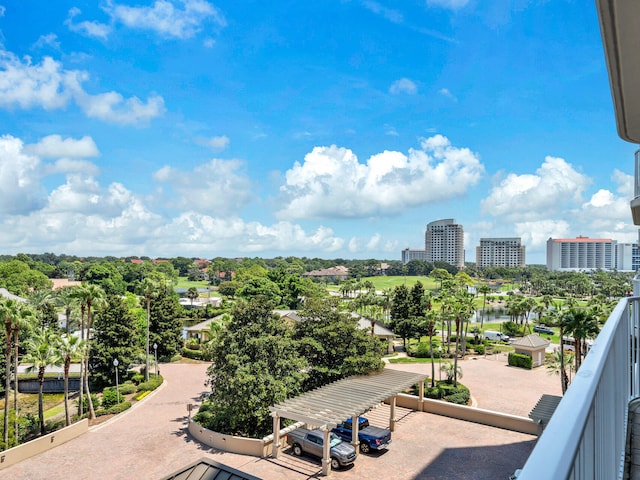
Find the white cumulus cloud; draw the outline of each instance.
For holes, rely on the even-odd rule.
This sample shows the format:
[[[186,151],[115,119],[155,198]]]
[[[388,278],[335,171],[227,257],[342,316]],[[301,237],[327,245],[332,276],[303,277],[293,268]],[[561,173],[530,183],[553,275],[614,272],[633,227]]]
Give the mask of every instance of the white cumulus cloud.
[[[401,78],[401,79],[394,81],[389,88],[389,92],[394,95],[403,93],[408,94],[416,94],[418,90],[417,85],[411,80],[407,78]]]
[[[18,108],[25,109],[40,107],[49,110],[64,108],[73,100],[84,112],[87,116],[109,122],[121,124],[132,124],[143,123],[164,113],[164,99],[157,95],[151,95],[145,103],[136,97],[125,98],[115,91],[93,95],[86,92],[81,84],[89,78],[88,73],[78,70],[67,70],[58,62],[49,57],[45,57],[40,64],[33,64],[29,56],[22,61],[10,52],[0,49],[0,108]]]
[[[95,157],[100,154],[96,144],[90,136],[84,136],[78,140],[71,138],[63,138],[59,135],[49,135],[41,139],[37,144],[25,145],[25,151],[36,155],[42,158],[52,158],[67,157],[78,158]]]
[[[16,215],[23,214],[43,206],[46,200],[46,194],[40,183],[41,174],[40,170],[41,166],[39,158],[24,152],[23,143],[20,139],[4,134],[0,139],[0,214],[12,214]]]
[[[88,21],[74,22],[74,18],[81,14],[81,9],[74,7],[69,10],[67,18],[64,23],[71,31],[85,35],[90,37],[94,37],[102,39],[107,39],[107,38],[111,32],[111,27],[106,24],[93,21]]]
[[[202,24],[207,20],[211,19],[217,27],[226,27],[226,20],[222,12],[210,3],[203,0],[182,0],[175,2],[164,0],[157,0],[150,6],[132,7],[127,5],[111,4],[105,9],[114,21],[118,21],[130,28],[153,31],[165,37],[184,39],[192,37],[202,30]],[[180,4],[184,8],[179,8]]]
[[[452,10],[457,10],[462,8],[468,4],[469,0],[427,0],[427,6],[434,6]]]
[[[523,221],[530,221],[548,218],[549,214],[570,207],[580,205],[582,194],[591,182],[587,176],[575,170],[572,165],[561,158],[547,156],[541,167],[537,169],[535,174],[509,174],[498,182],[492,189],[488,197],[481,201],[481,208],[484,213],[494,216],[500,216],[508,220]]]
[[[229,160],[213,159],[207,163],[197,166],[191,171],[183,171],[167,165],[154,173],[154,179],[169,186],[174,194],[170,198],[171,206],[201,212],[208,212],[215,210],[223,212],[236,211],[245,206],[251,200],[251,183],[248,177],[243,171],[245,167],[244,162],[237,160]]]
[[[285,184],[280,187],[280,199],[284,205],[277,214],[282,219],[347,217],[345,218],[361,218],[376,215],[391,215],[406,209],[445,200],[464,195],[468,188],[476,184],[484,173],[484,168],[477,156],[468,149],[452,146],[446,137],[437,135],[421,141],[421,149],[411,149],[407,155],[396,151],[387,151],[371,156],[364,165],[351,150],[335,146],[316,147],[305,156],[303,163],[297,163],[285,173]]]

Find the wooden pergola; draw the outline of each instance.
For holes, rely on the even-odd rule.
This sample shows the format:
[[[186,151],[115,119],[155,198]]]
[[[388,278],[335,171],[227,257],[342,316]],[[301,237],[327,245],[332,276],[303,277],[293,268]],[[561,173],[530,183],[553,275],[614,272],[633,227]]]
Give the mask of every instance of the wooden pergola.
[[[352,419],[353,431],[352,444],[358,448],[358,424],[357,417],[388,399],[391,407],[389,427],[393,432],[395,425],[395,407],[397,394],[414,385],[419,383],[419,396],[422,401],[424,394],[424,381],[428,375],[388,369],[384,369],[380,372],[364,376],[354,376],[342,379],[285,401],[269,408],[273,417],[273,447],[272,454],[274,458],[278,458],[280,447],[280,418],[287,418],[305,423],[309,426],[322,430],[324,434],[324,447],[322,463],[322,473],[327,476],[330,472],[329,437],[331,430],[348,418]]]

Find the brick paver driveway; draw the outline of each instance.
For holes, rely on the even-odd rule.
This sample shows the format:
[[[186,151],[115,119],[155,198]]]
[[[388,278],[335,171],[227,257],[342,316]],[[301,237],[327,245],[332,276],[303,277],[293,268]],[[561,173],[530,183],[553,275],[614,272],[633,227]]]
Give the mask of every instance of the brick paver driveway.
[[[213,450],[190,439],[183,429],[187,403],[195,403],[206,389],[204,385],[207,364],[172,364],[160,366],[166,382],[160,389],[127,412],[104,424],[93,428],[85,435],[31,459],[0,471],[0,479],[23,480],[46,479],[159,479],[205,456],[265,479],[303,480],[319,476],[320,464],[316,459],[295,457],[286,449],[279,459],[263,459]],[[333,478],[347,480],[364,478],[407,479],[501,479],[523,464],[534,445],[535,437],[439,416],[399,409],[397,415],[400,419],[389,450],[377,455],[360,455],[354,467],[331,474]],[[480,358],[463,362],[464,381],[475,393],[473,384],[478,383],[478,407],[526,415],[541,393],[554,393],[554,385],[560,381],[540,370],[531,372],[512,369],[499,360]],[[382,406],[368,414],[376,425],[383,426],[388,416],[388,407]],[[395,365],[391,368],[414,370],[431,368],[427,364],[417,365]]]

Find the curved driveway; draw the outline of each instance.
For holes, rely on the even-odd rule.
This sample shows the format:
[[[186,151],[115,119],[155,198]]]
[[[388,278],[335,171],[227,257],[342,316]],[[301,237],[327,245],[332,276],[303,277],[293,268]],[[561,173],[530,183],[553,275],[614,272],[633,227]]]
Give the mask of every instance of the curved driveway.
[[[168,364],[159,366],[166,381],[160,388],[130,409],[105,423],[90,428],[89,432],[53,449],[0,471],[0,479],[25,480],[44,478],[49,480],[98,479],[159,479],[204,456],[205,452],[199,448],[199,444],[190,441],[182,428],[187,414],[186,404],[197,401],[201,393],[207,390],[205,386],[207,364]]]
[[[190,439],[183,427],[187,413],[186,404],[198,402],[201,394],[208,390],[205,386],[207,364],[167,364],[160,367],[165,380],[162,387],[126,412],[103,424],[93,427],[84,435],[42,454],[0,471],[0,479],[23,480],[138,479],[158,480],[203,457],[207,457],[264,479],[303,480],[318,477],[320,463],[314,459],[294,457],[287,448],[279,459],[264,459],[218,451]],[[383,477],[388,480],[403,479],[457,479],[490,480],[506,477],[524,463],[535,443],[535,437],[440,416],[397,409],[396,416],[399,420],[391,447],[381,455],[360,455],[354,466],[344,471],[335,472],[332,478],[347,480]],[[478,406],[518,414],[526,414],[542,393],[555,393],[558,380],[539,369],[524,371],[505,366],[506,359],[481,358],[463,362],[464,381],[478,397]],[[381,406],[368,414],[374,425],[383,426],[388,418],[388,406]],[[426,364],[418,365],[393,365],[389,367],[410,370],[427,368]]]

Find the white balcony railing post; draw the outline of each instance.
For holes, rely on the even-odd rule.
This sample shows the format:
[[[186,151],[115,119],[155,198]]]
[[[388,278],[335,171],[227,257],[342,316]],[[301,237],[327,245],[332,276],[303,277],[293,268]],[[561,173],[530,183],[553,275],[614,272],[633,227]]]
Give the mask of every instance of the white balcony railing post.
[[[640,298],[634,297],[620,301],[605,324],[540,438],[517,480],[550,479],[558,480],[567,479],[580,480],[584,479],[609,480],[613,478],[622,479],[623,474],[628,420],[628,402],[640,393],[638,368],[640,321]]]

